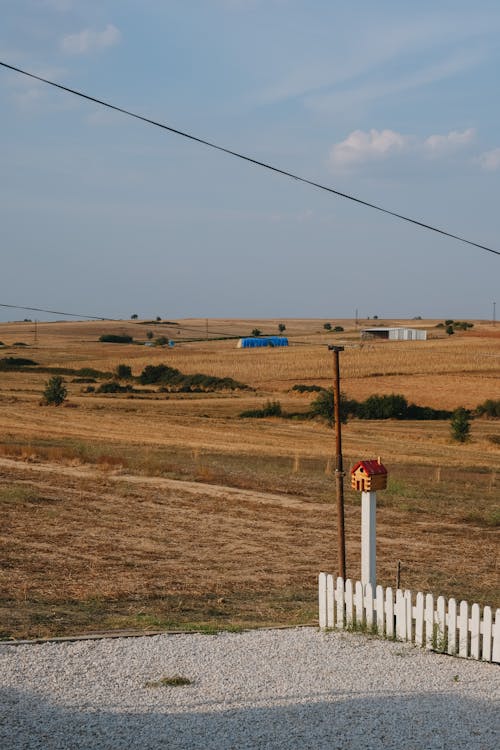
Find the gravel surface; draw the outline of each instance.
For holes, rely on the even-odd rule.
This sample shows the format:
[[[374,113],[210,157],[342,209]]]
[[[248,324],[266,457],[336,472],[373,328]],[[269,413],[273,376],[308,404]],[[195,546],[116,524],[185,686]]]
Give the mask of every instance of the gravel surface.
[[[498,709],[500,694],[500,667],[494,665],[430,653],[412,646],[349,633],[325,633],[312,628],[285,630],[264,630],[212,636],[196,634],[113,639],[14,646],[0,643],[0,749],[5,750],[37,749],[142,750],[202,748],[206,750],[276,748],[304,750],[338,749],[473,750],[497,750],[499,743]],[[191,685],[172,687],[154,684],[175,674],[190,679]]]

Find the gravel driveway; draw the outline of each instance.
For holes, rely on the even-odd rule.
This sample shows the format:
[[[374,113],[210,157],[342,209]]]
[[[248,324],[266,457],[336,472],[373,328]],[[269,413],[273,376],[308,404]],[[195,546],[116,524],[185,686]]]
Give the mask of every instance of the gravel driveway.
[[[304,750],[338,749],[473,750],[496,750],[499,746],[500,667],[494,665],[435,654],[408,645],[349,633],[325,633],[311,627],[287,630],[264,630],[212,636],[196,634],[78,641],[15,646],[0,643],[0,748],[7,750],[113,750],[202,749],[207,750],[276,748]],[[158,684],[163,678],[177,675],[188,678],[190,685],[172,687]]]

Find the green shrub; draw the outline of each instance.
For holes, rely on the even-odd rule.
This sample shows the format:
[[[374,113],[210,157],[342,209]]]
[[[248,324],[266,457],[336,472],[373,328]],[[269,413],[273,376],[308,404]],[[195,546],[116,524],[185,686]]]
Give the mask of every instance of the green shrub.
[[[492,418],[500,417],[500,399],[487,399],[481,404],[476,407],[475,412],[478,416],[484,416]]]
[[[269,417],[282,416],[282,410],[281,405],[279,401],[267,401],[265,405],[262,409],[258,409],[248,410],[241,412],[239,416],[243,418],[262,418]]]
[[[124,343],[124,344],[133,342],[133,337],[128,335],[108,334],[104,334],[99,337],[99,342],[112,343]]]
[[[164,336],[158,336],[154,341],[155,346],[163,346],[168,345],[168,338]]]
[[[123,386],[115,381],[111,382],[105,383],[99,386],[96,393],[118,393],[133,392],[134,388],[130,385]]]
[[[309,392],[320,392],[324,390],[321,386],[315,385],[297,384],[292,387],[291,391],[296,391],[300,393]]]
[[[449,335],[453,335],[455,332],[454,328],[452,324],[451,324],[446,327],[446,333]]]
[[[63,403],[67,396],[67,390],[64,384],[63,378],[59,375],[55,375],[47,381],[43,396],[43,404],[58,406]]]
[[[344,330],[345,329],[341,326],[338,325],[333,328],[334,333],[335,332],[343,332]]]
[[[119,364],[116,368],[116,377],[120,379],[132,379],[132,371],[130,366],[125,364]]]
[[[0,370],[15,370],[23,368],[29,366],[36,366],[37,362],[27,358],[15,357],[8,357],[0,360]]]
[[[395,394],[385,395],[380,396],[376,395],[370,397],[360,404],[358,408],[357,415],[362,419],[404,419],[408,408],[408,404],[404,396]]]
[[[470,430],[469,415],[466,409],[461,407],[453,412],[451,423],[451,433],[452,437],[455,441],[463,443],[468,441],[470,437]]]
[[[323,326],[324,330],[330,331],[332,328],[332,327],[331,323],[327,322],[326,324],[325,322]]]
[[[334,425],[334,397],[333,388],[328,389],[322,389],[315,400],[311,403],[310,412],[310,417],[318,417],[327,421],[330,425]],[[348,399],[342,392],[340,395],[339,412],[341,422],[346,423],[349,415],[357,410],[357,402]]]
[[[259,337],[261,334],[262,333],[260,329],[256,328],[255,327],[252,331],[252,336],[257,337]]]

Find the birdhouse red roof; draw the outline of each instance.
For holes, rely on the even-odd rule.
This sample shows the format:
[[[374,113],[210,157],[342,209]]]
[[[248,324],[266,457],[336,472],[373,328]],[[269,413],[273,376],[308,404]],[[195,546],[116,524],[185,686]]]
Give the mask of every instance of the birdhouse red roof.
[[[354,474],[357,470],[362,468],[368,477],[378,475],[387,475],[387,470],[383,464],[381,463],[379,459],[371,459],[369,460],[359,461],[355,464],[351,470],[351,474]]]

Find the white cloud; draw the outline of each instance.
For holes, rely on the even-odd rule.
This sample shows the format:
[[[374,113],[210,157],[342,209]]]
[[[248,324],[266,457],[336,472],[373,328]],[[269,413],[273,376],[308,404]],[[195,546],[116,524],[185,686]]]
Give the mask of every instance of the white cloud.
[[[331,167],[348,168],[371,161],[379,161],[405,153],[412,153],[426,156],[441,157],[467,146],[475,139],[475,131],[472,127],[463,131],[451,131],[446,134],[435,134],[422,139],[412,135],[405,135],[389,129],[381,130],[372,129],[368,131],[356,130],[350,133],[345,140],[333,145],[330,151],[329,160]]]
[[[430,135],[424,142],[424,148],[430,153],[437,155],[455,150],[465,146],[472,142],[475,137],[475,129],[469,128],[462,132],[456,131],[452,131],[444,135]]]
[[[500,169],[500,148],[495,148],[495,149],[485,152],[478,157],[477,161],[481,166],[484,169],[488,171],[495,171]]]
[[[119,43],[121,36],[119,29],[112,24],[108,24],[103,31],[97,31],[90,29],[85,29],[77,33],[64,36],[61,42],[61,47],[63,51],[69,54],[84,54],[93,50],[109,47]]]
[[[349,166],[371,160],[384,158],[397,152],[401,152],[409,147],[412,138],[388,129],[380,131],[372,128],[368,133],[361,130],[356,130],[349,134],[346,139],[334,145],[330,152],[330,161],[333,166]]]

